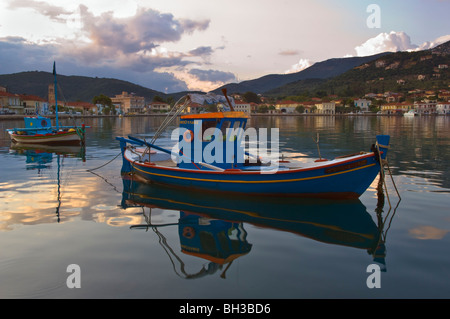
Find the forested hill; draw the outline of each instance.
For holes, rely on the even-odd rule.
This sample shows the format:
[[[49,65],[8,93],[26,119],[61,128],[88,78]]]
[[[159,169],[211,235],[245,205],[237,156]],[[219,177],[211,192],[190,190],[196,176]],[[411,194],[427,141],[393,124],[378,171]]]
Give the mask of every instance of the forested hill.
[[[166,94],[125,81],[116,79],[79,76],[70,76],[58,75],[57,78],[59,100],[74,101],[82,101],[91,102],[94,96],[102,94],[112,97],[125,91],[129,93],[134,93],[139,96],[145,97],[148,102],[152,101],[155,95],[166,98]],[[46,99],[48,98],[48,85],[54,83],[54,78],[52,73],[36,71],[30,72],[23,72],[12,74],[0,75],[0,86],[6,87],[9,92],[23,94],[36,95]]]
[[[286,74],[274,74],[268,75],[252,80],[245,81],[238,83],[233,83],[227,84],[213,91],[219,93],[222,88],[226,88],[229,93],[242,93],[246,92],[263,93],[293,82],[309,79],[327,79],[341,74],[355,67],[373,60],[375,60],[389,53],[382,53],[376,55],[361,57],[335,58],[320,62],[318,62],[308,68],[296,73]]]
[[[337,95],[342,97],[361,96],[367,93],[383,93],[387,91],[392,91],[401,93],[416,89],[428,90],[439,89],[448,89],[450,84],[450,41],[449,41],[432,49],[412,52],[398,52],[387,54],[383,56],[355,67],[350,70],[332,78],[324,80],[303,80],[291,83],[273,90],[264,93],[268,95],[283,96],[301,95],[307,93],[321,92],[326,95]]]

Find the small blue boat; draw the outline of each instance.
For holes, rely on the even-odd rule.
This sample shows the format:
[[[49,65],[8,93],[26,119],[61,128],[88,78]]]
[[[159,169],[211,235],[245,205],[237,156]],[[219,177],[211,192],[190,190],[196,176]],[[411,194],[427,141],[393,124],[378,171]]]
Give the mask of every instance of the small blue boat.
[[[358,198],[363,194],[374,180],[382,167],[382,162],[386,157],[390,138],[387,134],[377,136],[374,144],[365,151],[343,156],[330,160],[319,159],[308,163],[298,163],[276,159],[265,161],[258,156],[256,161],[251,159],[252,155],[244,150],[243,134],[230,135],[230,128],[245,130],[248,117],[245,112],[235,112],[231,102],[228,109],[221,105],[221,112],[181,115],[179,137],[177,147],[171,150],[166,149],[154,144],[155,137],[150,142],[132,136],[115,138],[120,142],[123,160],[122,174],[132,173],[149,182],[223,193],[240,193],[250,195],[309,197],[345,199]],[[188,95],[185,100],[176,104],[172,115],[177,116],[195,99]]]
[[[7,129],[12,142],[22,144],[47,145],[77,145],[84,144],[85,128],[84,124],[80,127],[74,126],[61,126],[57,123],[56,127],[51,125],[51,120],[48,118],[40,116],[33,117],[24,117],[25,127],[23,128],[19,128]]]
[[[41,145],[85,145],[85,125],[77,126],[63,126],[59,125],[57,94],[57,82],[55,62],[54,61],[53,69],[55,93],[55,126],[52,126],[49,118],[38,115],[33,117],[24,117],[25,127],[21,128],[6,129],[13,143]]]

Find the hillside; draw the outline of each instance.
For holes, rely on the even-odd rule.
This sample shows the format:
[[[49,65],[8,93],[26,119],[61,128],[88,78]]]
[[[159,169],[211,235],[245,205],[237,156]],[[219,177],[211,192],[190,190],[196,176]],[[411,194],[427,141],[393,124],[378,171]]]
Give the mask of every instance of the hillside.
[[[382,93],[388,91],[393,91],[401,93],[416,89],[420,89],[427,90],[448,88],[450,83],[449,72],[449,68],[438,67],[444,65],[450,66],[450,41],[432,49],[414,52],[398,52],[388,54],[371,61],[366,62],[330,79],[323,81],[306,80],[293,82],[273,90],[266,92],[266,94],[274,96],[282,96],[301,95],[307,92],[326,92],[327,95],[335,94],[342,97],[359,96],[369,93]]]
[[[155,95],[165,98],[168,96],[164,93],[153,90],[125,81],[107,78],[96,78],[80,76],[71,76],[57,75],[58,87],[58,99],[68,101],[82,101],[91,102],[93,97],[102,94],[112,97],[125,91],[135,93],[139,96],[145,97],[147,101],[151,101]],[[24,72],[12,74],[0,75],[0,86],[7,87],[8,91],[14,93],[36,95],[46,99],[48,98],[48,85],[54,82],[53,73],[35,71],[33,72]]]
[[[227,84],[213,91],[214,92],[219,93],[222,88],[227,88],[228,93],[244,93],[249,91],[256,93],[264,93],[287,84],[290,83],[308,79],[327,79],[341,74],[355,67],[373,60],[374,60],[389,53],[383,53],[375,55],[364,57],[335,58],[316,63],[310,67],[297,73],[287,74],[273,74],[264,76],[257,79],[245,81],[238,83]]]

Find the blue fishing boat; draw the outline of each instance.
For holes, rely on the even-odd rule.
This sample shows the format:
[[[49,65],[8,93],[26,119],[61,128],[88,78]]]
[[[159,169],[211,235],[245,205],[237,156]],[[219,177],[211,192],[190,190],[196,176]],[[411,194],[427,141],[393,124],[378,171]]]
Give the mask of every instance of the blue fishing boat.
[[[86,126],[84,124],[80,126],[62,126],[59,124],[57,94],[57,83],[55,65],[54,63],[53,70],[55,90],[55,103],[56,125],[52,126],[50,119],[39,115],[31,117],[24,117],[25,127],[21,128],[6,129],[13,143],[46,145],[85,145],[85,130]]]
[[[245,131],[248,118],[247,113],[234,111],[233,102],[224,91],[228,107],[221,103],[220,97],[215,100],[209,95],[203,96],[203,101],[213,101],[218,103],[219,112],[181,115],[177,144],[170,150],[156,145],[155,141],[170,121],[164,122],[151,141],[130,136],[116,138],[120,143],[123,161],[122,174],[132,173],[150,182],[224,193],[241,193],[249,195],[340,198],[358,198],[364,193],[382,169],[383,162],[386,158],[390,136],[386,135],[378,135],[372,146],[366,150],[328,160],[320,158],[308,163],[299,163],[276,158],[265,159],[251,154],[245,149]],[[198,96],[188,95],[176,103],[168,117],[177,117],[191,103],[198,100]]]

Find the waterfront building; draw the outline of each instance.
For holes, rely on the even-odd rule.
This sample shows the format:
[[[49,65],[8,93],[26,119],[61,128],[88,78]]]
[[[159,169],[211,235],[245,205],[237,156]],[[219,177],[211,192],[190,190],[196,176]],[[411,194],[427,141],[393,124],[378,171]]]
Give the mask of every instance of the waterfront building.
[[[162,102],[158,102],[154,101],[156,102],[151,102],[149,105],[149,111],[152,112],[167,112],[170,110],[170,106],[168,103]]]
[[[408,112],[409,110],[414,109],[414,105],[410,103],[406,102],[390,102],[392,103],[388,103],[381,105],[380,109],[382,113],[387,114],[402,114]]]
[[[36,114],[45,115],[49,114],[49,102],[44,99],[38,96],[33,95],[21,94],[23,95],[19,95],[21,102],[23,106],[23,114],[28,115],[34,115]]]
[[[300,105],[301,105],[301,103],[293,101],[287,100],[282,100],[284,101],[279,101],[275,106],[276,109],[278,113],[286,113],[290,114],[295,112],[297,107]]]
[[[98,113],[98,109],[97,105],[88,102],[84,102],[78,101],[80,102],[67,102],[66,105],[72,112],[73,113],[79,112],[83,114],[96,114]]]
[[[242,101],[235,101],[234,110],[244,112],[249,115],[251,114],[252,107],[251,109],[251,103],[249,103]]]
[[[442,114],[446,115],[450,114],[450,101],[446,101],[448,102],[440,102],[436,104],[436,113],[438,114]]]
[[[189,104],[184,112],[185,113],[197,114],[202,112],[206,111],[206,107],[204,105],[197,103],[193,102],[189,103]]]
[[[315,105],[317,109],[317,113],[320,114],[335,114],[335,102],[333,101],[329,102],[324,102],[316,104]]]
[[[417,113],[422,114],[432,114],[436,113],[436,101],[429,100],[425,99],[425,100],[417,102],[418,101],[414,102],[414,108]]]
[[[112,103],[116,106],[120,113],[144,113],[145,109],[145,98],[138,96],[133,93],[129,93],[124,91],[121,94],[111,98]]]
[[[358,100],[354,100],[354,106],[360,108],[362,112],[368,112],[369,110],[370,104],[371,106],[371,101],[366,99],[356,99]]]
[[[6,91],[0,91],[0,106],[2,110],[2,114],[4,112],[12,112],[16,114],[24,114],[24,107],[21,100],[20,95],[7,92]]]

